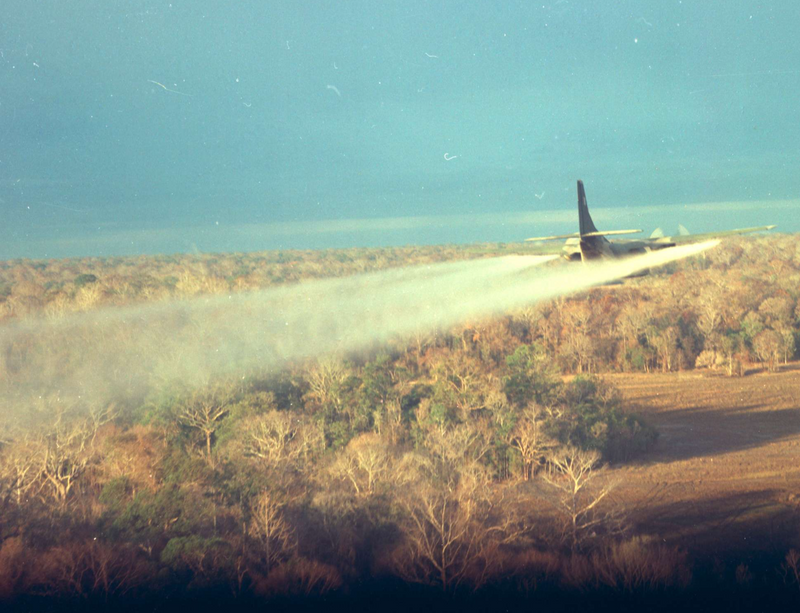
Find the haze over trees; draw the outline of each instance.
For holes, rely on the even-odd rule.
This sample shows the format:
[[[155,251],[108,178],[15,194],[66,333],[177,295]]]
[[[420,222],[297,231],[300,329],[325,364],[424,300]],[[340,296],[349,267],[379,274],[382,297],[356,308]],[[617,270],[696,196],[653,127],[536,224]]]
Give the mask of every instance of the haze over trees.
[[[797,357],[800,331],[800,238],[782,235],[729,241],[702,257],[672,265],[650,277],[536,305],[492,320],[467,322],[451,330],[423,331],[362,354],[321,356],[278,372],[254,372],[189,386],[171,379],[133,380],[122,370],[116,373],[114,402],[98,406],[59,391],[35,400],[12,397],[0,423],[0,600],[27,595],[75,598],[147,598],[159,594],[207,594],[242,598],[331,594],[370,580],[390,586],[417,584],[449,594],[499,587],[526,592],[544,584],[575,589],[681,590],[692,581],[685,551],[636,534],[625,508],[614,500],[614,482],[605,466],[638,458],[656,440],[656,430],[624,408],[619,392],[599,375],[608,372],[662,372],[711,368],[728,377],[759,369],[776,370]],[[391,267],[476,256],[465,247],[396,249],[0,262],[0,320],[7,325],[39,316],[54,320],[91,309],[240,291]],[[0,382],[19,376],[29,350],[22,336],[0,356]],[[52,372],[68,353],[66,337],[53,339]]]

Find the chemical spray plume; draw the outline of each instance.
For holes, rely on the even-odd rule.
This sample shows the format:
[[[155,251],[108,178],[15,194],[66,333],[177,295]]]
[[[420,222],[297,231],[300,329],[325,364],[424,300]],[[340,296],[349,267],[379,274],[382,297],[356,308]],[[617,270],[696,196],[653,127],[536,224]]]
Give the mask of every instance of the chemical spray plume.
[[[702,252],[718,243],[714,241],[584,266],[572,264],[540,266],[556,257],[510,256],[401,268],[343,278],[308,281],[266,290],[121,308],[107,308],[54,321],[34,320],[0,328],[0,380],[6,379],[0,390],[0,402],[7,407],[29,407],[31,399],[54,398],[59,402],[96,406],[112,402],[133,402],[154,386],[172,382],[198,386],[218,377],[243,377],[253,372],[276,371],[289,363],[337,352],[356,352],[391,340],[454,326],[461,322],[488,317],[541,300],[570,294]]]

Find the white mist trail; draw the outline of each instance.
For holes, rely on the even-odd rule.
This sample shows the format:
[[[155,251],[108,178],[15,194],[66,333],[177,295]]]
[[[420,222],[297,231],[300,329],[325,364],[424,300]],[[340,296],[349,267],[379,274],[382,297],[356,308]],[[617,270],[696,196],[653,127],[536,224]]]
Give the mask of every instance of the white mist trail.
[[[358,351],[395,338],[450,327],[464,321],[491,316],[538,301],[582,290],[699,253],[718,244],[718,240],[696,245],[672,248],[622,260],[585,265],[539,266],[555,257],[510,256],[401,268],[343,278],[324,279],[253,292],[119,308],[109,308],[66,318],[60,321],[32,321],[0,328],[0,400],[6,407],[29,403],[31,398],[58,398],[60,402],[98,404],[124,400],[160,382],[178,381],[195,386],[218,376],[242,376],[255,371],[274,371],[296,361],[332,353]]]

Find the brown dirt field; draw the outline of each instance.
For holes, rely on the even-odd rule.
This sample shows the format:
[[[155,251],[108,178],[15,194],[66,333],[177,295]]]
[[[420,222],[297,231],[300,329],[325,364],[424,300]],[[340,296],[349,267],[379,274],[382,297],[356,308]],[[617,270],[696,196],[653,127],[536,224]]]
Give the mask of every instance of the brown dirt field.
[[[800,364],[789,364],[776,373],[758,372],[738,379],[711,372],[607,376],[622,392],[626,409],[644,417],[660,432],[656,446],[631,464],[611,468],[611,476],[618,484],[614,499],[628,508],[637,532],[655,535],[666,542],[709,553],[721,553],[786,550],[800,543]]]

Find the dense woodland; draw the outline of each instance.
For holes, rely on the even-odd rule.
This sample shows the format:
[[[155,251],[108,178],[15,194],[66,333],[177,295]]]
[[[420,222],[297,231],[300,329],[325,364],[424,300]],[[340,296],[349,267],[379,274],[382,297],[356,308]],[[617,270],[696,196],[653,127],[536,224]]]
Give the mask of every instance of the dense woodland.
[[[637,531],[625,508],[615,502],[606,465],[636,459],[659,434],[621,404],[619,392],[601,378],[604,372],[715,369],[723,376],[742,376],[755,370],[774,370],[797,357],[800,340],[800,235],[772,235],[730,240],[703,255],[623,283],[539,304],[496,318],[398,340],[367,354],[326,356],[276,372],[254,372],[244,378],[210,380],[202,387],[152,381],[136,393],[104,405],[59,400],[57,389],[22,407],[7,394],[0,422],[0,599],[31,604],[49,599],[133,600],[199,596],[251,600],[290,597],[340,597],[373,586],[398,593],[488,594],[497,591],[526,595],[595,591],[677,594],[696,586],[689,552]],[[86,311],[131,304],[255,290],[312,279],[411,265],[516,252],[517,245],[488,248],[422,247],[0,262],[0,321],[5,325],[40,318],[55,321]],[[794,543],[777,573],[785,590],[799,591],[800,557]],[[6,346],[0,360],[0,385],[10,386],[17,374],[13,352]]]

